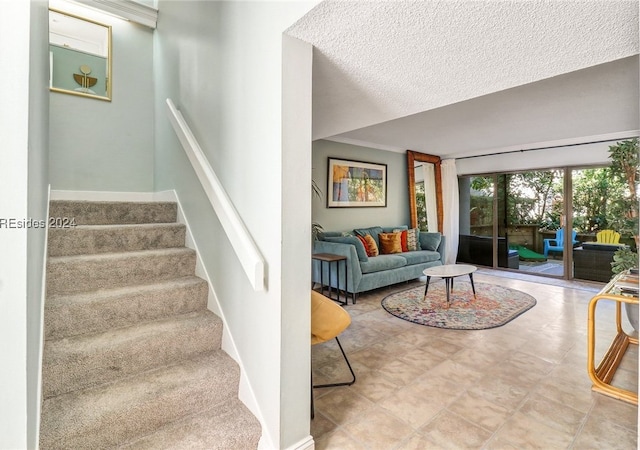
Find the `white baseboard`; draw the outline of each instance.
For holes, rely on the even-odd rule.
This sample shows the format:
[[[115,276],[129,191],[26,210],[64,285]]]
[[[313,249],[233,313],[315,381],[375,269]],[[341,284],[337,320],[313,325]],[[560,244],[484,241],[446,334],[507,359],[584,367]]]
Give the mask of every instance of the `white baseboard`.
[[[129,201],[133,202],[138,201],[142,202],[159,201],[174,201],[175,196],[175,192],[170,190],[157,192],[119,192],[97,191],[81,191],[59,190],[51,190],[51,195],[50,200],[93,201]]]
[[[299,441],[291,446],[287,447],[286,450],[314,450],[315,448],[315,443],[313,438],[314,437],[310,435],[305,438]]]

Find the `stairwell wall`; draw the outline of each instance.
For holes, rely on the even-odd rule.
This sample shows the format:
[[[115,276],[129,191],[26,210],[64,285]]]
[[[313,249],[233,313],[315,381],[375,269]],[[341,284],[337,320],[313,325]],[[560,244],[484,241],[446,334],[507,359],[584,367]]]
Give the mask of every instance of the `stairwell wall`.
[[[40,331],[45,235],[44,228],[7,226],[7,220],[25,221],[30,217],[37,222],[46,219],[47,187],[48,68],[48,52],[46,47],[47,5],[45,1],[12,1],[3,3],[0,18],[0,59],[3,69],[0,75],[0,84],[5,87],[0,104],[0,134],[3,138],[3,149],[0,176],[4,188],[0,196],[0,251],[5,257],[0,260],[0,338],[3,342],[2,365],[0,373],[0,448],[36,448],[37,427],[39,410],[39,354],[42,338]]]
[[[160,1],[158,7],[161,12],[154,42],[154,70],[156,85],[156,125],[155,190],[175,189],[213,284],[213,288],[249,382],[263,426],[262,447],[267,448],[287,448],[309,438],[309,294],[311,142],[311,47],[299,41],[285,43],[287,57],[283,56],[283,31],[313,6],[313,2],[188,2]],[[185,118],[265,259],[267,264],[266,291],[254,292],[168,121],[165,101],[170,97]],[[295,83],[297,99],[283,98],[284,84],[283,72],[287,73],[287,83]],[[294,122],[298,132],[289,133]],[[286,112],[288,122],[281,119]]]
[[[53,92],[50,93],[50,172],[52,189],[59,190],[132,192],[153,192],[153,30],[137,24],[79,6],[64,4],[65,11],[112,26],[112,102]]]

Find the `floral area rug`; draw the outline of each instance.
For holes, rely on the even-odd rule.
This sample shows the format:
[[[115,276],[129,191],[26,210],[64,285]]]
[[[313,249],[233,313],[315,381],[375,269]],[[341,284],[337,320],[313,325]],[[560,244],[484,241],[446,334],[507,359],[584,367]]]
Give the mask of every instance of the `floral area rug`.
[[[459,281],[455,278],[454,287],[450,294],[450,305],[447,309],[445,285],[443,281],[430,284],[426,299],[424,295],[424,285],[392,294],[384,298],[381,303],[383,308],[392,315],[408,321],[423,325],[441,328],[464,330],[475,330],[492,328],[502,326],[536,305],[535,298],[520,291],[496,285],[483,283],[474,283],[478,298],[474,298],[470,283],[466,281]]]

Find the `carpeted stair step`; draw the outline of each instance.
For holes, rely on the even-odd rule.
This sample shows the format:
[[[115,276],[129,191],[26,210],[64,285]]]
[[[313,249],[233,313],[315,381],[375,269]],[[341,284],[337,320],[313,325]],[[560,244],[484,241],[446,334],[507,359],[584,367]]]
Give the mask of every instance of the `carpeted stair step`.
[[[222,335],[222,323],[218,316],[207,310],[183,315],[92,335],[85,335],[46,342],[44,349],[43,380],[43,397],[46,398],[113,381],[118,378],[187,359],[200,353],[208,352],[220,347]]]
[[[49,450],[58,449],[101,449],[114,447],[147,435],[174,421],[214,408],[237,396],[239,369],[236,363],[220,349],[176,365],[142,373],[108,384],[47,399],[43,402],[40,441],[40,448]]]
[[[117,252],[121,252],[180,247],[184,247],[186,227],[182,224],[174,223],[161,224],[109,225],[83,225],[71,228],[50,228],[49,233],[49,257]]]
[[[234,398],[203,413],[169,424],[158,431],[134,442],[123,445],[121,449],[136,450],[204,449],[211,450],[242,450],[257,448],[261,435],[261,427],[258,421],[240,400]]]
[[[60,294],[68,294],[86,291],[151,283],[194,274],[196,257],[194,250],[184,248],[177,248],[121,253],[111,253],[90,255],[49,257],[47,267],[47,295]]]
[[[126,327],[141,322],[202,310],[206,308],[208,295],[208,284],[201,278],[190,276],[147,285],[141,285],[64,295],[50,295],[45,303],[45,340],[57,339],[91,333],[98,333],[113,328]]]
[[[173,202],[128,202],[106,201],[84,201],[54,200],[50,202],[49,218],[55,224],[57,220],[64,224],[72,220],[75,225],[137,224],[148,223],[169,223],[177,221],[177,204]]]

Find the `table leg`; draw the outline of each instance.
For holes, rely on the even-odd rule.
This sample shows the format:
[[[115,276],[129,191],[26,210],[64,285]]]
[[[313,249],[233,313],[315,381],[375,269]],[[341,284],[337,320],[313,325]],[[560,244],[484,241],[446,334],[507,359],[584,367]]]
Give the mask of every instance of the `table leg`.
[[[325,291],[324,276],[324,261],[320,261],[320,273],[321,293],[323,296]]]
[[[452,278],[448,277],[449,278],[445,278],[446,290],[447,308],[449,308],[450,304],[450,291],[452,282]]]
[[[429,285],[430,279],[432,277],[428,276],[427,275],[427,279],[425,289],[424,297],[426,297]]]
[[[476,296],[476,292],[473,279],[472,273],[470,273],[469,276],[473,293],[474,294],[474,298],[478,298]]]

